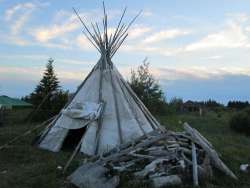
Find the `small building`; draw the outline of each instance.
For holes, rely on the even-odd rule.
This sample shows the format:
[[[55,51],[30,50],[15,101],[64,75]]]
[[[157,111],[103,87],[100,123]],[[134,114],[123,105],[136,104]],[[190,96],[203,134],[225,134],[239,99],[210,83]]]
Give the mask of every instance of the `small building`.
[[[200,115],[200,117],[203,113],[204,104],[202,102],[198,102],[189,100],[184,103],[183,104],[183,110],[189,112],[198,112]]]
[[[32,106],[32,104],[31,104],[19,99],[11,98],[7,96],[3,95],[4,96],[0,96],[0,109],[8,109],[23,108],[31,108]]]

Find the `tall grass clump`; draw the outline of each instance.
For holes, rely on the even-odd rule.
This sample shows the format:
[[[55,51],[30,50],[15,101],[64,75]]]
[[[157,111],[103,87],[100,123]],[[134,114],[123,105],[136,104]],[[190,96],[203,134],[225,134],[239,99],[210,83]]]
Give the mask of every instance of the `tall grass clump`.
[[[231,129],[232,129],[237,132],[246,134],[246,135],[250,136],[250,108],[247,108],[247,109],[240,111],[234,114],[230,120],[230,125]]]

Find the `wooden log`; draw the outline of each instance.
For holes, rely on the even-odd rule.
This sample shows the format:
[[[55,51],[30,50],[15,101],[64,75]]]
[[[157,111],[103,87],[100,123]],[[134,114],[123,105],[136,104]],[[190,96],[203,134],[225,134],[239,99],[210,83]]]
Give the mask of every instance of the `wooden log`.
[[[132,152],[131,152],[127,155],[130,155],[134,157],[137,157],[147,159],[155,159],[156,157],[148,155],[139,154]]]
[[[148,132],[146,137],[146,135],[144,135],[135,139],[131,141],[120,145],[120,146],[110,150],[110,151],[104,153],[103,156],[103,157],[110,156],[110,155],[118,152],[119,151],[121,151],[128,148],[130,146],[136,145],[137,144],[141,142],[146,139],[151,139],[155,137],[158,137],[161,133],[160,134],[159,130],[155,130],[153,131],[149,133]],[[93,156],[95,157],[91,158],[91,161],[93,161],[97,160],[100,156]]]
[[[194,186],[199,186],[198,179],[198,174],[197,161],[196,148],[194,143],[192,143],[192,157],[193,169],[192,167],[193,171],[193,182]]]
[[[161,159],[156,159],[147,165],[146,165],[144,169],[138,172],[135,172],[134,175],[138,177],[143,177],[143,178],[147,176],[151,173],[152,173],[156,172],[156,168],[160,165],[165,162],[166,162],[170,161],[168,159],[160,158]]]
[[[157,172],[153,174],[151,174],[149,175],[149,179],[152,179],[158,177],[165,176],[169,175],[165,172]]]
[[[129,172],[134,171],[133,167],[137,164],[135,163],[142,160],[141,158],[138,159],[133,159],[128,162],[119,162],[117,165],[113,165],[113,163],[109,163],[107,164],[111,165],[113,170],[117,170],[119,172],[126,172],[124,171]]]
[[[169,176],[165,176],[157,177],[152,179],[153,183],[153,186],[156,188],[164,187],[173,186],[181,185],[182,183],[182,182],[179,176],[175,175],[171,175]]]
[[[191,155],[192,153],[192,151],[190,149],[182,147],[178,148],[182,151],[183,151],[183,153]]]
[[[176,143],[177,144],[174,144],[168,145],[168,148],[175,148],[180,147],[180,145]]]
[[[98,160],[99,163],[104,163],[110,161],[114,161],[112,162],[118,161],[121,156],[125,155],[134,150],[136,150],[140,148],[143,148],[151,146],[152,144],[160,140],[164,139],[169,135],[166,133],[162,133],[164,134],[161,134],[157,137],[155,137],[149,140],[144,141],[146,142],[138,143],[136,146],[125,149],[120,151],[121,152],[115,153],[112,155],[110,155],[104,158]]]
[[[164,146],[152,146],[154,147],[150,147],[145,150],[145,151],[149,151],[162,150],[166,147]]]
[[[197,169],[198,173],[198,177],[204,179],[204,178],[210,176],[207,174],[211,172],[207,172],[206,169],[205,170],[202,166],[198,165],[197,164],[198,171]],[[183,154],[182,153],[182,157],[187,164],[191,166],[193,165],[191,160],[190,160]]]
[[[183,143],[189,143],[191,141],[189,139],[185,138],[178,137],[178,139],[177,137],[178,142]]]
[[[188,133],[189,133],[192,138],[193,141],[199,145],[204,149],[211,159],[213,165],[217,168],[223,172],[227,175],[236,180],[238,179],[232,171],[222,162],[217,153],[214,149],[209,146],[207,142],[205,142],[203,138],[200,137],[200,134],[197,134],[198,130],[194,131],[196,129],[191,128],[187,123],[184,123],[184,130]]]
[[[81,166],[71,175],[68,178],[69,181],[78,187],[84,188],[85,187],[89,187],[108,188],[115,188],[118,186],[119,182],[119,178],[118,176],[110,177],[106,177],[106,174],[109,170],[106,168],[102,166],[96,164],[90,163],[88,163]]]
[[[201,167],[206,171],[205,177],[204,175],[202,178],[207,179],[211,178],[213,175],[212,167],[210,163],[210,159],[208,155],[206,153],[206,155],[202,164],[201,163]]]
[[[149,150],[149,155],[157,157],[163,156],[168,157],[173,154],[173,152],[164,150],[151,150],[150,152]]]

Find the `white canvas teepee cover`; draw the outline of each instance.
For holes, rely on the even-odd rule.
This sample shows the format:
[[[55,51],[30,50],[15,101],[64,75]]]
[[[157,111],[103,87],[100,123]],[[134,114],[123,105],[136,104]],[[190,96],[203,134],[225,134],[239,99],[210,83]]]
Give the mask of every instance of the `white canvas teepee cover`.
[[[137,16],[125,27],[121,22],[125,13],[125,9],[119,22],[117,29],[113,35],[108,36],[107,31],[107,16],[104,8],[104,34],[100,34],[98,25],[93,26],[94,32],[92,34],[75,10],[87,33],[86,35],[91,42],[98,50],[101,54],[101,58],[80,86],[74,97],[51,124],[51,128],[45,131],[39,144],[40,147],[46,149],[56,152],[60,150],[70,129],[78,129],[86,127],[86,130],[82,136],[80,143],[80,151],[88,155],[100,154],[109,150],[123,143],[125,143],[148,133],[156,129],[162,129],[159,124],[139,99],[118,71],[112,62],[111,59],[124,40],[127,36],[127,30]],[[92,109],[99,109],[96,112]],[[90,117],[88,113],[93,113]],[[85,104],[89,105],[88,109]]]

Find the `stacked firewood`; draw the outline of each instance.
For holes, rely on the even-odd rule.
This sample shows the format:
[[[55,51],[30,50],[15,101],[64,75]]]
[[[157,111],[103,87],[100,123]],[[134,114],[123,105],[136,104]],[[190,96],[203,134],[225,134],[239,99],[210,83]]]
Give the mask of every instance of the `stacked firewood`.
[[[75,171],[69,178],[72,183],[79,187],[117,187],[119,184],[119,176],[128,175],[134,179],[149,183],[155,187],[159,187],[171,185],[180,185],[185,182],[193,182],[194,186],[198,186],[200,181],[204,181],[212,176],[212,167],[215,167],[231,177],[237,179],[231,170],[221,161],[213,147],[198,131],[192,128],[186,123],[184,125],[184,132],[174,132],[168,131],[163,133],[161,132],[155,131],[138,139],[114,149],[102,156],[91,158]]]

